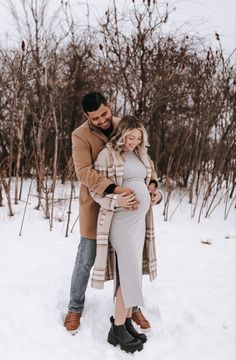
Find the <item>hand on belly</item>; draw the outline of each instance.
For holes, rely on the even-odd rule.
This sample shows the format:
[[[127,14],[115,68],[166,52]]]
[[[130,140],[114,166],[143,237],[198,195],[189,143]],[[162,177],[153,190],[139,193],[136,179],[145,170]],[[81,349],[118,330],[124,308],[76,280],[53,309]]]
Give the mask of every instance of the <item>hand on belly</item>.
[[[132,184],[132,187],[131,187],[135,195],[136,203],[137,204],[131,205],[129,208],[128,206],[128,210],[135,211],[139,211],[143,213],[146,213],[150,206],[150,195],[147,188],[146,184],[139,181],[137,182]]]

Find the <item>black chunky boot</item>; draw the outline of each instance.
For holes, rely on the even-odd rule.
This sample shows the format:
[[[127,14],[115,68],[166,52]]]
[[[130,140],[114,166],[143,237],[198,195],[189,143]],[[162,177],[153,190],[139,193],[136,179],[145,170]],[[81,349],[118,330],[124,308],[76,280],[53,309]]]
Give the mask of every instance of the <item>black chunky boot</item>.
[[[136,338],[140,339],[144,344],[147,340],[147,336],[143,333],[139,333],[134,327],[132,323],[132,322],[131,318],[126,318],[125,325],[126,328],[130,335],[131,335],[135,338]]]
[[[143,344],[141,340],[130,335],[125,326],[126,325],[122,325],[116,326],[114,323],[114,318],[112,317],[110,318],[111,324],[111,328],[108,334],[108,338],[107,341],[111,344],[115,346],[119,344],[121,349],[129,353],[133,353],[136,351],[141,351],[143,348]]]

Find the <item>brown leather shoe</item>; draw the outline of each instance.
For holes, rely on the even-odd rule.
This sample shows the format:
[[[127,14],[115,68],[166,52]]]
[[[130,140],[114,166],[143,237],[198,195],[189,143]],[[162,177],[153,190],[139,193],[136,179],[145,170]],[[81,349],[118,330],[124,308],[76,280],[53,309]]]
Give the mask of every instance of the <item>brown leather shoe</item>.
[[[144,316],[142,313],[141,309],[139,308],[137,311],[132,314],[132,319],[144,332],[145,330],[147,331],[151,329],[151,326],[149,322]]]
[[[73,335],[77,333],[79,329],[80,323],[81,313],[69,312],[68,312],[65,319],[64,324],[65,327],[67,331]]]

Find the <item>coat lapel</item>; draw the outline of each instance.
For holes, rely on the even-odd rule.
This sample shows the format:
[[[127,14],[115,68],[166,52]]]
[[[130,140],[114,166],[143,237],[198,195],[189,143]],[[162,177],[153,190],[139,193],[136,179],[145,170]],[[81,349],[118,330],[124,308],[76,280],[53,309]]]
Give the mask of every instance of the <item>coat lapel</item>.
[[[114,159],[115,173],[116,178],[117,182],[117,185],[122,186],[123,179],[124,173],[124,167],[123,160],[119,159],[118,160],[116,156]]]
[[[110,140],[105,136],[106,135],[101,132],[101,131],[94,129],[92,130],[95,135],[101,139],[104,143],[105,144]]]
[[[122,186],[123,179],[124,173],[124,166],[122,158],[118,157],[115,151],[112,147],[110,143],[108,143],[107,146],[111,155],[111,161],[110,166],[112,166],[113,174],[115,177],[116,183],[118,186]]]

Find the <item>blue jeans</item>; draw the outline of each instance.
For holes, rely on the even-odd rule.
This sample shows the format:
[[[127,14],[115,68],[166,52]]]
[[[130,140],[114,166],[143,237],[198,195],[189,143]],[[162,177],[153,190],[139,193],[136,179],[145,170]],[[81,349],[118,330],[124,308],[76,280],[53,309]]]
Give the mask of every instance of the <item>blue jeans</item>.
[[[72,312],[82,313],[84,308],[85,298],[85,294],[87,287],[90,275],[91,268],[93,267],[96,255],[96,241],[81,236],[81,239],[79,245],[74,267],[72,275],[71,284],[70,297],[70,301],[68,306],[68,310]],[[137,307],[133,307],[132,312],[135,312],[137,309]]]
[[[90,275],[91,268],[92,268],[95,260],[96,254],[96,240],[92,240],[81,236],[81,238],[78,249],[71,281],[70,300],[68,308],[69,311],[82,313],[84,308],[85,298],[85,294],[87,287]]]

